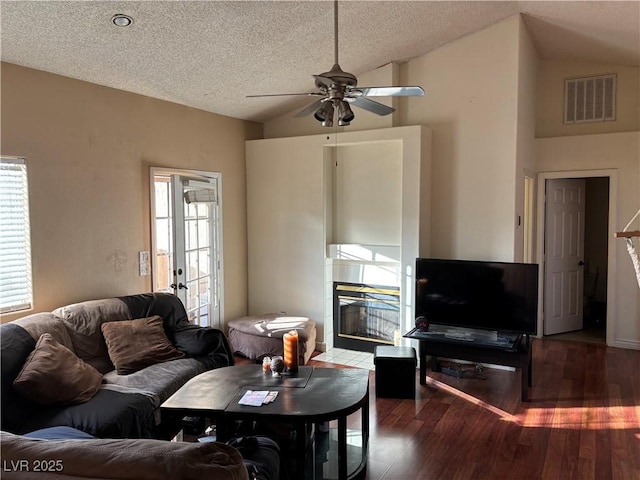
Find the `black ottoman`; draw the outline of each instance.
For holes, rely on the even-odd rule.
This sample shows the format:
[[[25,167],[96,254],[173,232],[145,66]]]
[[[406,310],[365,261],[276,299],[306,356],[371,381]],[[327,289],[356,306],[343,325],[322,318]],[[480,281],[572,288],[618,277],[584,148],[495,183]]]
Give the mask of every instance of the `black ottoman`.
[[[374,354],[375,376],[375,389],[377,397],[415,399],[416,365],[417,367],[416,350],[412,347],[382,346],[376,346]]]

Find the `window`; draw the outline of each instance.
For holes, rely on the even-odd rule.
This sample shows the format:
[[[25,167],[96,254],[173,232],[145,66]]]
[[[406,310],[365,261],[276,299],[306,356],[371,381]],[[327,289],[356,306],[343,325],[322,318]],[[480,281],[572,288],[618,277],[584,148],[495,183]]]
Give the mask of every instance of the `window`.
[[[27,172],[26,164],[24,158],[10,157],[0,157],[0,313],[7,313],[32,308],[32,287],[30,233]]]

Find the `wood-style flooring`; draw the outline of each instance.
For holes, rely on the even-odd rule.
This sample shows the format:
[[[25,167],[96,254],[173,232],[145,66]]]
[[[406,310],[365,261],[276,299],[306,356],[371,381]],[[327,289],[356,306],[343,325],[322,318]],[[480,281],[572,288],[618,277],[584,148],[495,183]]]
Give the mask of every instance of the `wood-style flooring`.
[[[370,411],[371,431],[366,480],[488,479],[640,479],[640,352],[584,343],[535,339],[533,345],[533,373],[532,402],[520,402],[520,371],[485,369],[486,379],[460,379],[428,370],[428,385],[420,386],[416,371],[416,400],[375,399],[375,372],[370,375]],[[309,366],[338,367],[334,364],[312,361]]]

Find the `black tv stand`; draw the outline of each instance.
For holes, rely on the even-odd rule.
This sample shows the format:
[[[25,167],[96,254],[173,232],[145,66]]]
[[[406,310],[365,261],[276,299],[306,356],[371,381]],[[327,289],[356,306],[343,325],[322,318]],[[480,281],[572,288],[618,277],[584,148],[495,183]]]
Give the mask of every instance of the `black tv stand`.
[[[420,384],[426,385],[427,356],[431,356],[431,365],[432,371],[441,371],[437,357],[464,360],[474,362],[508,366],[521,369],[522,374],[521,387],[521,395],[522,401],[529,401],[529,388],[532,384],[532,363],[531,340],[529,335],[500,332],[491,333],[470,329],[459,329],[442,325],[431,325],[428,330],[413,329],[403,337],[419,340],[420,378]]]

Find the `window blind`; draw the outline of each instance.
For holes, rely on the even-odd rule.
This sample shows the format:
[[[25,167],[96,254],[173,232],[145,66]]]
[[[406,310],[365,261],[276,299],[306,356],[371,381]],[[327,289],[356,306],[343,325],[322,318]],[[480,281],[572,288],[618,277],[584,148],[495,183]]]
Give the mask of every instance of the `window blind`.
[[[30,234],[27,169],[24,158],[0,157],[0,313],[6,313],[32,308],[32,284]]]
[[[196,181],[192,179],[183,180],[184,195],[184,199],[187,204],[196,203],[217,203],[218,199],[218,195],[216,185],[208,182]]]

